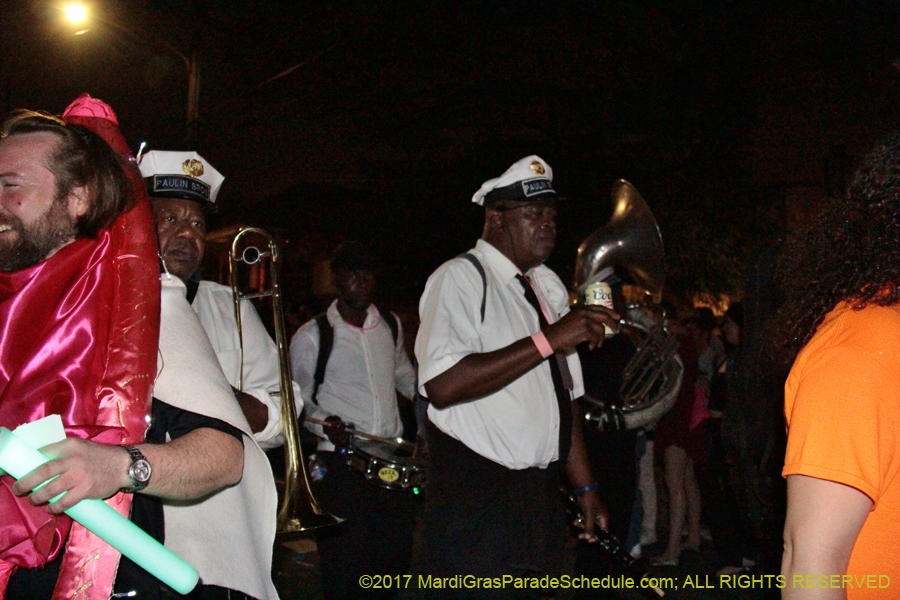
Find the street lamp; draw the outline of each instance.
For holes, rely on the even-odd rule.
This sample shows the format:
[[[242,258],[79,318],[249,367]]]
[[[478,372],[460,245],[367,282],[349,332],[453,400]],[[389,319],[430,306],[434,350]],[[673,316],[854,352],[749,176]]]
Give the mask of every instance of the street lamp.
[[[79,3],[72,3],[65,6],[63,10],[67,21],[76,26],[80,26],[86,23],[88,12],[86,7]],[[88,32],[87,28],[75,30],[74,35],[81,35]]]
[[[188,76],[188,88],[186,110],[186,127],[187,139],[192,142],[196,137],[199,115],[200,67],[197,48],[191,48],[190,56],[186,55],[164,39],[160,40],[152,40],[163,46],[183,60]],[[88,10],[85,5],[78,3],[72,3],[65,6],[64,11],[67,20],[73,24],[78,25],[86,24],[88,20]],[[141,35],[129,28],[111,19],[94,16],[95,20],[122,31],[133,38],[146,40],[147,36]],[[75,32],[77,36],[83,34],[89,30],[85,28]]]
[[[67,5],[64,9],[65,15],[67,20],[76,25],[79,25],[83,23],[87,20],[87,9],[84,5],[76,3]]]

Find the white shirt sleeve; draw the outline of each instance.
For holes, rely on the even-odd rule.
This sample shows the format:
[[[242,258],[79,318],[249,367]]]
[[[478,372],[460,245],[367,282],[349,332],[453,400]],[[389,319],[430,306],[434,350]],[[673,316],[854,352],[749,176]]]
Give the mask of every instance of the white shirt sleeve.
[[[463,358],[470,354],[483,352],[482,343],[479,333],[481,324],[480,305],[484,290],[483,282],[476,270],[461,263],[452,261],[443,266],[430,277],[420,302],[421,322],[414,351],[419,362],[419,392],[426,397],[424,384],[452,367]]]

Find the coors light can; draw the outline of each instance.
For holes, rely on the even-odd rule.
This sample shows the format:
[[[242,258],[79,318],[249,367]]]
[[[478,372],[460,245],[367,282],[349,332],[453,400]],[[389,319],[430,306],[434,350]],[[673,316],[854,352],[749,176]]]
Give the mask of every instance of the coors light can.
[[[599,305],[604,306],[612,310],[614,308],[612,296],[611,286],[603,282],[599,282],[588,286],[585,290],[585,305]],[[604,325],[605,331],[605,336],[608,338],[616,334],[608,325]]]

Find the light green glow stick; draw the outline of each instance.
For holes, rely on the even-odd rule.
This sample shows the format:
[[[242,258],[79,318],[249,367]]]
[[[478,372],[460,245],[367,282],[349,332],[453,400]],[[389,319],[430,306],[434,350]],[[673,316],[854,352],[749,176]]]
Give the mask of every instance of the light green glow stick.
[[[195,587],[199,579],[199,574],[195,569],[102,501],[94,499],[85,499],[64,512],[131,560],[181,594],[187,594]],[[0,426],[0,467],[17,480],[50,459],[31,446],[39,447],[65,438],[55,434],[63,429],[59,415],[53,415],[17,429],[14,433]],[[20,431],[24,428],[22,437],[29,438],[30,444],[20,438]],[[65,494],[61,494],[50,501],[55,501]]]

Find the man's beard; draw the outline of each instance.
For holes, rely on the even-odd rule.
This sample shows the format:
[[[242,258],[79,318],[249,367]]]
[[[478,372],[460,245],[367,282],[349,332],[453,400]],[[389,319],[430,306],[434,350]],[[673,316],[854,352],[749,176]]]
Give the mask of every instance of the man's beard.
[[[47,212],[31,226],[25,226],[19,218],[13,215],[5,217],[0,216],[0,225],[10,225],[17,234],[14,240],[0,240],[0,271],[16,271],[35,265],[66,244],[75,237],[76,227],[74,220],[68,214],[66,201],[55,200]]]

